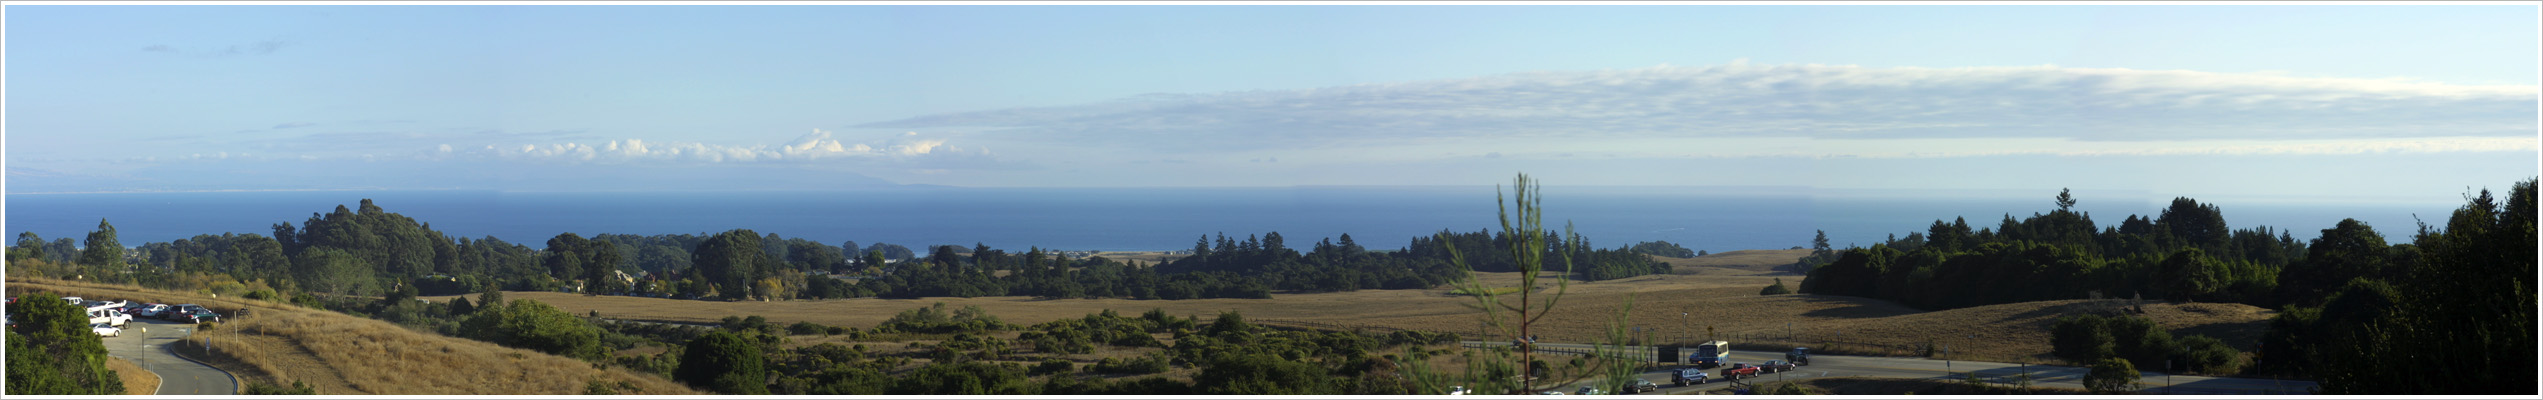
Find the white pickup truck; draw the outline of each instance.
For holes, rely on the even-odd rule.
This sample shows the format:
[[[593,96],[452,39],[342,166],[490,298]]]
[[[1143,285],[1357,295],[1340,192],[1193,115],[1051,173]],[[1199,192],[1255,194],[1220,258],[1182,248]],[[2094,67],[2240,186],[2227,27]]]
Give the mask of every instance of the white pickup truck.
[[[106,324],[110,326],[120,327],[128,324],[131,320],[132,316],[124,313],[115,308],[95,308],[88,311],[89,322],[93,324]]]

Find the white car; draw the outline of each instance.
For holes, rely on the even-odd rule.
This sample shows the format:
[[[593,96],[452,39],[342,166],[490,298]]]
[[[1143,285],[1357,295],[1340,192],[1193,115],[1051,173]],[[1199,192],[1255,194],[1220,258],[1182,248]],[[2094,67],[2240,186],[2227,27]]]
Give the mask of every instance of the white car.
[[[161,317],[167,312],[173,309],[171,306],[163,304],[154,304],[141,305],[140,310],[136,313],[138,317],[146,317],[157,318]]]
[[[92,324],[92,331],[100,336],[112,336],[119,337],[122,329],[117,327],[101,323]]]

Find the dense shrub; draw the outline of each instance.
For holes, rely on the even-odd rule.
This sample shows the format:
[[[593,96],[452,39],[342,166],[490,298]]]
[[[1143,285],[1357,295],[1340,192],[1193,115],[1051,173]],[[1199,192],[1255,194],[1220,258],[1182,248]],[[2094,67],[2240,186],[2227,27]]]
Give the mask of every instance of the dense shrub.
[[[1107,357],[1088,367],[1089,372],[1104,374],[1146,374],[1167,372],[1171,365],[1171,356],[1165,352],[1155,352],[1138,357],[1127,359],[1118,359]]]
[[[108,355],[101,339],[91,331],[83,309],[56,299],[57,295],[48,293],[32,293],[25,296],[25,300],[10,304],[7,308],[15,324],[6,335],[7,393],[13,395],[121,395],[125,389],[118,374],[104,365]]]
[[[1027,371],[1031,375],[1046,375],[1058,373],[1067,373],[1074,372],[1076,368],[1075,364],[1066,360],[1054,359],[1046,360]]]
[[[728,332],[713,332],[687,343],[681,359],[673,375],[675,379],[697,388],[724,394],[744,395],[769,394],[762,351],[756,342]]]
[[[1022,368],[1003,364],[976,362],[936,363],[925,366],[907,375],[894,380],[884,393],[895,395],[1020,395],[1029,394],[1032,387]]]
[[[2122,394],[2136,391],[2140,386],[2136,381],[2141,377],[2134,365],[2125,359],[2117,358],[2108,358],[2093,364],[2084,380],[2084,384],[2088,390],[2101,394]]]

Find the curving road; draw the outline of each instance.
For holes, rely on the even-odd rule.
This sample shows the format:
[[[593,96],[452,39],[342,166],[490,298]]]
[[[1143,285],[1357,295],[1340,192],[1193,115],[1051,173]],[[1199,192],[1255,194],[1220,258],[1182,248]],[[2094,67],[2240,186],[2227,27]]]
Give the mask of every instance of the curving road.
[[[2025,371],[2031,375],[2033,386],[2081,389],[2086,368],[1969,361],[1953,361],[1922,358],[1814,355],[1813,364],[1780,374],[1769,374],[1754,378],[1754,382],[1773,382],[1777,380],[1841,376],[1879,377],[1959,380],[1972,371],[1986,382],[2011,385]],[[2307,394],[2316,383],[2305,381],[2235,378],[2164,374],[2145,370],[2140,381],[2144,386],[2143,394],[2224,395]],[[1729,385],[1727,381],[1718,380],[1719,368],[1706,369],[1716,380],[1703,384],[1680,387],[1670,385],[1670,376],[1677,368],[1673,366],[1646,371],[1640,377],[1660,385],[1659,391],[1643,394],[1677,394],[1716,389]],[[1756,363],[1783,359],[1780,353],[1733,350],[1730,362]],[[1580,353],[1589,351],[1593,346],[1582,344],[1541,343],[1537,345],[1540,352]],[[1468,341],[1463,344],[1468,347],[1507,347],[1509,342],[1491,343]],[[1648,348],[1629,346],[1628,351]]]
[[[172,352],[170,346],[186,345],[179,340],[191,332],[193,324],[140,318],[132,321],[122,336],[102,338],[111,356],[128,360],[159,375],[162,383],[155,395],[235,395],[239,389],[231,374],[204,364],[185,359]]]

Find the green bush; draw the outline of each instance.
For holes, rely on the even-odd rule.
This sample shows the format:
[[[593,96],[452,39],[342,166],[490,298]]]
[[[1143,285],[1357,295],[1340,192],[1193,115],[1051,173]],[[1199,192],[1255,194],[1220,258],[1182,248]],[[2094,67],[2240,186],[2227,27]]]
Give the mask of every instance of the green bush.
[[[1075,371],[1076,367],[1073,363],[1066,360],[1054,359],[1044,361],[1027,372],[1031,375],[1047,375],[1057,373],[1067,373]]]
[[[899,395],[1027,395],[1032,388],[1022,369],[1001,364],[976,362],[930,364],[892,382],[884,394]]]
[[[1171,356],[1165,352],[1154,352],[1137,358],[1125,359],[1104,358],[1088,368],[1090,372],[1105,374],[1146,374],[1167,372],[1171,365]]]
[[[1324,368],[1314,364],[1289,360],[1267,354],[1228,355],[1212,361],[1210,366],[1194,377],[1194,385],[1202,394],[1217,395],[1294,395],[1329,394],[1331,383]]]
[[[2093,364],[2084,381],[2086,388],[2094,393],[2107,394],[2123,394],[2137,391],[2141,387],[2137,382],[2140,376],[2134,365],[2124,358],[2109,358]]]
[[[762,353],[757,343],[728,332],[712,332],[688,342],[673,377],[696,388],[724,394],[745,395],[768,394],[767,377]]]
[[[788,333],[795,335],[816,335],[830,332],[832,328],[809,322],[798,322],[788,326]]]
[[[585,360],[606,360],[606,351],[602,345],[600,329],[586,320],[541,302],[526,299],[511,301],[501,307],[489,306],[481,309],[462,323],[461,332],[468,337],[510,347],[527,349]]]
[[[2116,352],[2114,348],[2114,339],[2107,326],[2106,319],[2098,315],[2084,314],[2063,317],[2057,320],[2052,327],[2052,354],[2077,365],[2088,365],[2099,360],[2112,357]]]
[[[104,365],[109,355],[100,338],[91,331],[84,310],[55,298],[57,294],[37,292],[25,294],[25,299],[7,307],[15,326],[6,334],[7,393],[13,395],[121,395],[125,389],[118,374]]]
[[[1793,291],[1782,282],[1780,278],[1776,278],[1774,284],[1761,290],[1760,295],[1780,295],[1793,293]]]
[[[2220,340],[2202,335],[2192,335],[2179,341],[2184,350],[2180,358],[2186,361],[2184,368],[2208,375],[2230,375],[2241,372],[2245,364],[2240,352],[2226,345]]]

